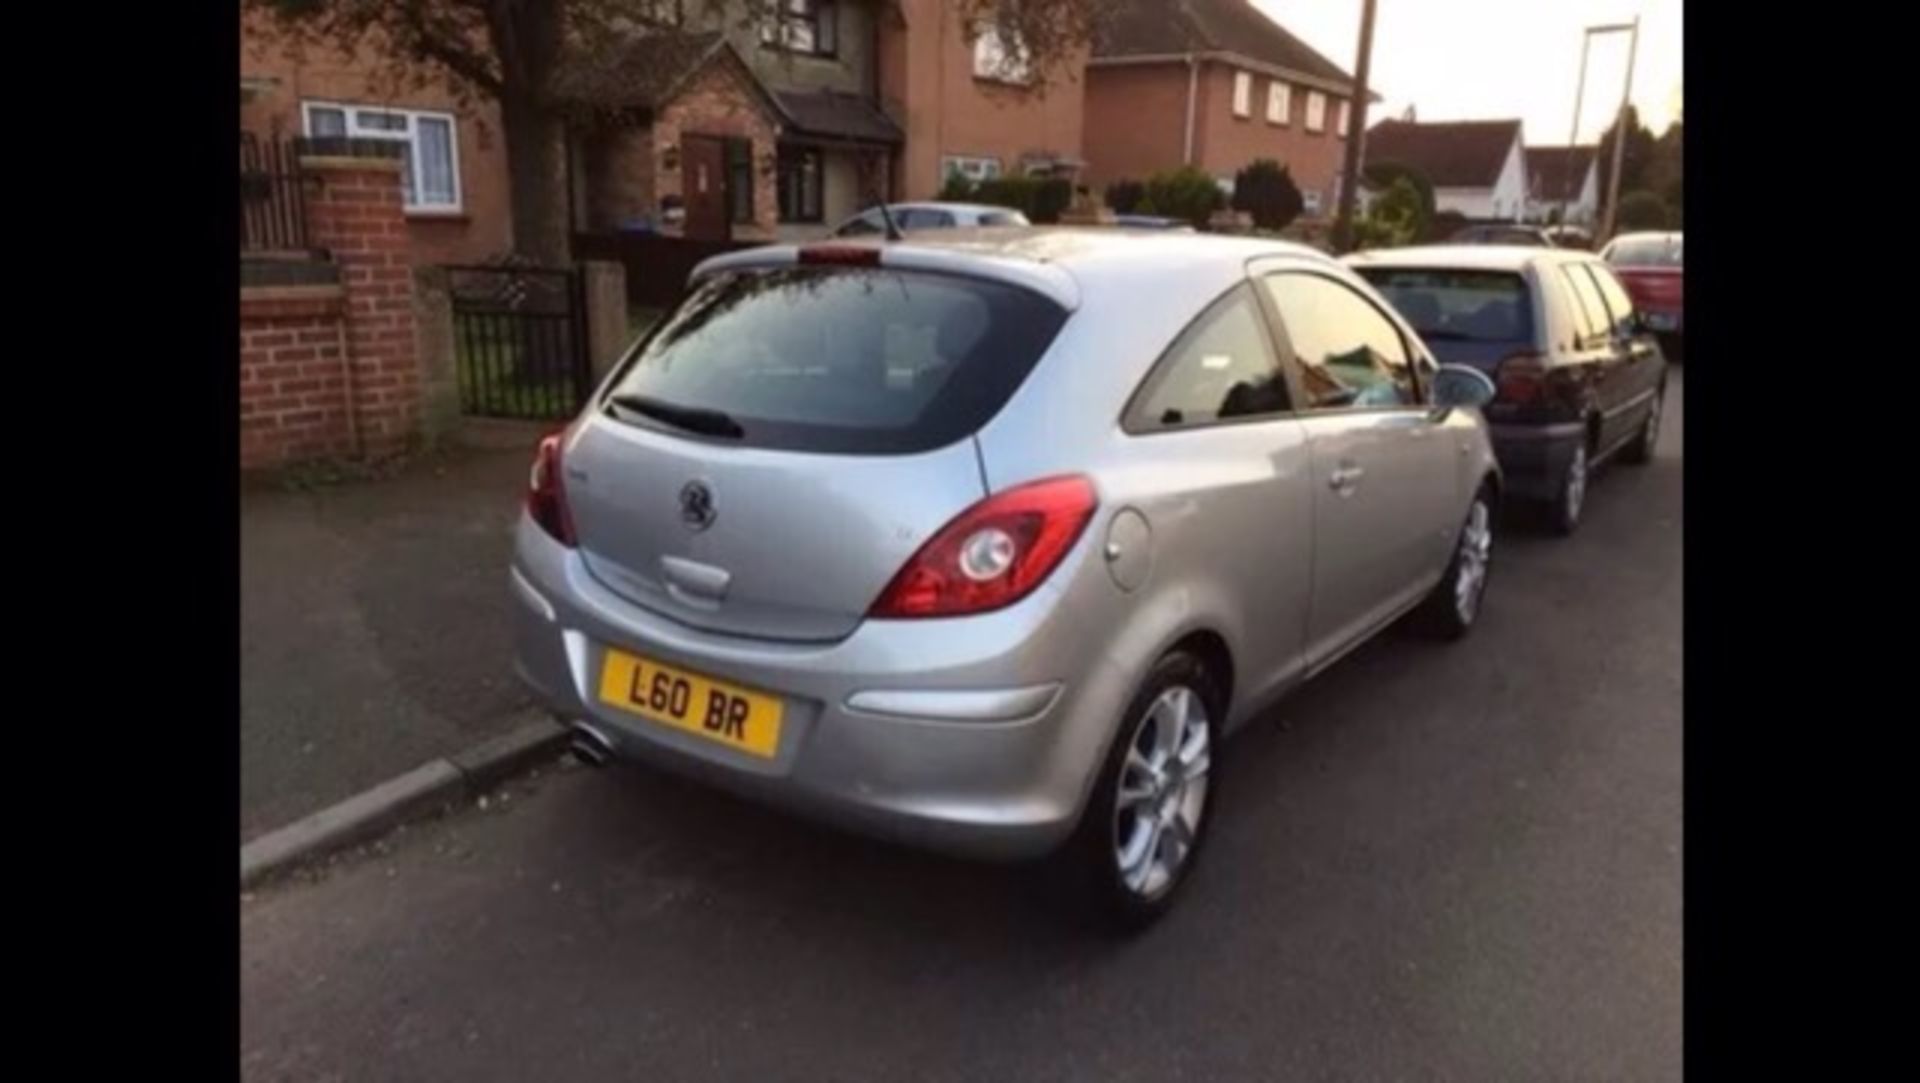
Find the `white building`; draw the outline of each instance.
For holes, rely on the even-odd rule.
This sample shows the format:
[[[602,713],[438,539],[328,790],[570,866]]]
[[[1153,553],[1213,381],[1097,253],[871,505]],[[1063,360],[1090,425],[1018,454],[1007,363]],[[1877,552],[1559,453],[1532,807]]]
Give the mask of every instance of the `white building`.
[[[1534,222],[1547,222],[1554,211],[1565,205],[1564,222],[1571,224],[1591,224],[1597,216],[1599,193],[1598,157],[1593,146],[1528,147],[1525,152],[1528,180],[1528,200],[1525,219]]]
[[[1418,123],[1398,120],[1386,120],[1368,130],[1363,150],[1367,165],[1390,163],[1406,166],[1421,173],[1433,185],[1437,212],[1450,211],[1474,220],[1518,221],[1528,210],[1528,184],[1520,119],[1507,120]]]

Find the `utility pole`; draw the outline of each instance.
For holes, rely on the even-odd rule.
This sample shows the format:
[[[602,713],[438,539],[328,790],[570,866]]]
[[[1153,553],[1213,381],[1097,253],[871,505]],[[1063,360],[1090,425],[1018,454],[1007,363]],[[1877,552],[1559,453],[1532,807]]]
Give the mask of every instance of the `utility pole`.
[[[1639,19],[1637,13],[1630,27],[1631,31],[1629,55],[1623,94],[1617,118],[1608,195],[1602,229],[1595,242],[1603,242],[1612,236],[1616,222],[1626,126],[1637,46]]]
[[[1370,59],[1375,11],[1375,0],[1363,0],[1362,19],[1356,66],[1356,84],[1349,108],[1350,112],[1348,133],[1334,236],[1335,252],[1345,253],[1351,250],[1353,235],[1353,215],[1359,183],[1359,173],[1366,128],[1366,119],[1369,90]]]
[[[1578,131],[1587,67],[1588,55],[1593,29],[1589,28],[1583,35],[1581,56],[1572,125],[1568,147],[1568,166],[1564,180],[1560,211],[1560,221],[1563,226],[1568,224],[1568,213],[1572,194],[1573,180],[1572,160],[1578,143]]]

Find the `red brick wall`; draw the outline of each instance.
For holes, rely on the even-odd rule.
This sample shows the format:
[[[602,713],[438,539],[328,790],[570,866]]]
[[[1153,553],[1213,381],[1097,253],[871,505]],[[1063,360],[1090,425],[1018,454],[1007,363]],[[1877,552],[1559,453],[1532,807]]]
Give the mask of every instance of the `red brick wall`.
[[[338,266],[345,295],[354,416],[363,453],[375,457],[401,450],[418,428],[420,400],[420,368],[416,352],[408,225],[403,216],[396,163],[389,160],[306,158],[302,167],[322,181],[308,196],[309,231],[314,244],[328,250]]]
[[[352,452],[347,413],[346,376],[342,363],[341,292],[331,287],[296,287],[242,292],[240,340],[240,428],[242,469],[255,469],[281,465],[298,460],[349,456]]]
[[[308,157],[301,164],[315,182],[307,197],[310,242],[328,252],[339,274],[339,285],[242,289],[240,357],[242,469],[254,469],[325,457],[384,457],[405,449],[420,430],[422,392],[409,246],[410,228],[402,212],[397,162],[386,159]]]
[[[1156,64],[1087,69],[1085,141],[1089,183],[1097,192],[1118,179],[1143,180],[1157,171],[1179,165],[1183,161],[1189,72],[1185,64]]]

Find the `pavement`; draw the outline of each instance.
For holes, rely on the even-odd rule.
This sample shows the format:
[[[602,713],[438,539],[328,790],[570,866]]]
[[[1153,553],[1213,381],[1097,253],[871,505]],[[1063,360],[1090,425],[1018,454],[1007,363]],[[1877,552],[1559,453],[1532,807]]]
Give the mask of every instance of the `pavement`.
[[[393,476],[300,490],[254,485],[243,491],[241,505],[241,839],[242,843],[440,757],[454,754],[539,716],[512,675],[507,566],[531,447],[456,449],[416,461]]]
[[[456,814],[414,826],[356,857],[242,897],[241,1075],[250,1080],[973,1079],[1678,1080],[1682,1046],[1681,372],[1673,372],[1663,448],[1652,467],[1611,469],[1590,488],[1588,521],[1571,540],[1504,529],[1482,624],[1458,645],[1392,632],[1354,654],[1228,742],[1217,761],[1214,836],[1179,908],[1141,937],[1118,941],[1085,931],[1030,869],[955,862],[842,836],[642,769],[542,769]]]

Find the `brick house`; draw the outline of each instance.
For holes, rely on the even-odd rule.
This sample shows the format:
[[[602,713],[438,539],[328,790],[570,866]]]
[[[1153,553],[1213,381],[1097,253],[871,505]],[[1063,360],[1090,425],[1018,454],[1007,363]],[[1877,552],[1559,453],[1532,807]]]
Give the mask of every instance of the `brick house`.
[[[1437,211],[1451,211],[1477,221],[1518,221],[1526,211],[1528,188],[1521,120],[1507,120],[1442,122],[1384,121],[1367,131],[1364,151],[1366,164],[1391,163],[1407,166],[1422,173],[1433,186]]]
[[[1060,59],[1052,70],[1036,73],[1021,55],[1017,45],[1005,42],[990,28],[968,27],[954,5],[938,0],[890,0],[879,11],[879,96],[886,109],[905,131],[894,194],[897,198],[924,199],[935,197],[949,173],[958,172],[974,180],[1022,174],[1075,176],[1082,167],[1086,49],[1079,49]]]
[[[273,31],[270,21],[250,11],[241,20],[241,129],[259,137],[344,136],[392,142],[403,150],[401,177],[409,256],[419,263],[468,263],[507,249],[512,242],[506,159],[497,108],[487,101],[466,99],[453,84],[441,79],[401,79],[371,40],[350,51],[317,44],[296,50]]]
[[[1524,217],[1529,221],[1546,221],[1555,212],[1565,207],[1564,220],[1568,223],[1591,223],[1596,218],[1599,198],[1598,157],[1594,146],[1569,146],[1526,147],[1524,151],[1528,190]]]
[[[593,113],[599,120],[574,122],[570,153],[576,228],[597,230],[643,227],[711,239],[729,236],[745,240],[800,239],[822,233],[889,190],[889,163],[904,135],[877,103],[876,21],[881,5],[853,0],[787,0],[776,22],[748,25],[737,10],[712,11],[693,0],[661,0],[654,23],[608,54],[571,60],[556,78],[556,97],[578,114]]]
[[[1272,158],[1287,166],[1304,197],[1307,217],[1331,216],[1337,202],[1338,180],[1349,133],[1353,77],[1244,0],[1119,0],[1087,63],[1085,109],[1087,177],[1096,187],[1192,163],[1229,186],[1235,173],[1256,158]]]

